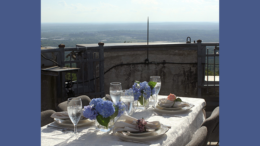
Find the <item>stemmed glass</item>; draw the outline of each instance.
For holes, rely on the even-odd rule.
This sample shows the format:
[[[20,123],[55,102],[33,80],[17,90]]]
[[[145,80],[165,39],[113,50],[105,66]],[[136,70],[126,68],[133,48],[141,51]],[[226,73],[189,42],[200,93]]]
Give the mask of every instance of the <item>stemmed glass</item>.
[[[125,104],[126,108],[126,112],[128,115],[132,115],[134,111],[134,101],[133,90],[131,89],[124,89],[126,90],[122,90],[120,100],[121,98],[121,101]]]
[[[117,104],[120,100],[121,93],[122,87],[120,82],[111,82],[110,85],[110,95],[114,104]]]
[[[74,126],[74,135],[77,139],[78,138],[77,127],[77,125],[81,117],[82,113],[82,103],[81,98],[77,98],[73,97],[75,98],[68,98],[67,107],[68,114],[70,119],[72,122]]]
[[[157,101],[157,97],[160,91],[161,87],[161,81],[160,76],[150,76],[150,81],[157,82],[156,86],[153,88],[155,88],[155,92],[156,96],[154,100],[155,104],[154,102],[155,105]]]

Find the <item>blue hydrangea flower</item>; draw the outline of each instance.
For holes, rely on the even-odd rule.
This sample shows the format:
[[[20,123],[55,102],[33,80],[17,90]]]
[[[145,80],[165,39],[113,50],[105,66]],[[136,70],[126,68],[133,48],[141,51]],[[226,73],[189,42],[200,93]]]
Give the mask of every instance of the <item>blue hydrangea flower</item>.
[[[121,102],[119,102],[117,103],[118,111],[118,115],[116,116],[120,117],[124,112],[126,108],[125,104]]]
[[[143,81],[145,82],[141,82],[139,85],[136,83],[134,83],[132,90],[133,90],[134,100],[138,100],[142,93],[143,93],[144,98],[146,99],[150,98],[151,95],[155,94],[155,90],[154,87],[151,91],[151,88],[148,83],[149,82]]]
[[[152,95],[156,94],[155,93],[155,88],[153,88],[152,91]]]
[[[90,119],[91,120],[95,120],[97,115],[98,115],[98,112],[94,109],[92,105],[87,105],[89,106],[84,106],[83,115],[85,117]]]
[[[97,103],[102,102],[103,102],[103,99],[99,98],[94,98],[94,100],[93,98],[89,104],[90,105],[92,105],[93,104],[95,108],[97,104]]]
[[[143,95],[145,99],[149,99],[151,95],[151,89],[149,85],[146,85],[144,88],[143,94],[144,93]]]
[[[141,95],[140,87],[139,87],[137,83],[134,83],[134,85],[132,87],[133,92],[134,100],[138,100]]]
[[[110,101],[105,101],[101,102],[98,102],[96,106],[95,107],[95,108],[99,114],[103,116],[105,118],[106,118],[114,114],[115,110],[115,109],[112,102]]]
[[[141,82],[140,84],[140,88],[141,92],[143,89],[144,91],[146,87],[149,86],[147,82],[145,81],[143,82]]]
[[[147,84],[149,83],[145,84],[144,89],[145,96],[143,97],[146,99],[151,98],[149,97],[155,93],[155,89],[151,90],[151,87]]]
[[[131,88],[127,90],[126,91],[126,95],[129,96],[133,96],[133,89]]]

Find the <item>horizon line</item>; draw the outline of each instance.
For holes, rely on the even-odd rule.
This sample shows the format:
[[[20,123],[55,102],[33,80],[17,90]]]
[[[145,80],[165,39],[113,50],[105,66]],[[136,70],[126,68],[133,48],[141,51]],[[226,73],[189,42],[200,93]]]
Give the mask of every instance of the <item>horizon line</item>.
[[[68,23],[73,24],[84,23],[89,23],[89,24],[93,23],[91,24],[96,23],[147,23],[143,21],[144,22],[139,21],[141,22],[41,22],[41,24],[46,23],[65,23],[69,24]],[[217,21],[198,21],[194,22],[186,21],[180,21],[176,22],[148,22],[151,23],[220,23]]]

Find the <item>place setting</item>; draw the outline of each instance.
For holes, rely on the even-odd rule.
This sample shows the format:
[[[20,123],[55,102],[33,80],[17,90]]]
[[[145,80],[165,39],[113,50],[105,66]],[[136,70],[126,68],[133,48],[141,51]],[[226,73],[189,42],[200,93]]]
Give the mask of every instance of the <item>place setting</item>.
[[[172,127],[161,124],[159,121],[147,121],[144,119],[137,119],[133,117],[126,115],[122,115],[118,121],[114,124],[113,134],[119,137],[119,139],[123,141],[136,142],[142,143],[149,144],[149,140],[153,140],[162,136]]]
[[[183,101],[179,96],[178,98],[175,94],[171,94],[171,93],[165,98],[160,98],[158,101],[158,102],[154,108],[154,111],[161,113],[175,114],[187,112],[191,110],[194,106],[193,104]]]
[[[51,116],[54,120],[55,121],[47,125],[47,127],[58,130],[60,130],[63,132],[71,131],[73,132],[74,130],[74,134],[77,135],[77,127],[82,128],[87,126],[91,126],[95,123],[93,121],[83,116],[82,112],[83,114],[84,109],[82,109],[82,103],[80,98],[69,98],[68,100],[67,111],[57,112],[53,113]]]

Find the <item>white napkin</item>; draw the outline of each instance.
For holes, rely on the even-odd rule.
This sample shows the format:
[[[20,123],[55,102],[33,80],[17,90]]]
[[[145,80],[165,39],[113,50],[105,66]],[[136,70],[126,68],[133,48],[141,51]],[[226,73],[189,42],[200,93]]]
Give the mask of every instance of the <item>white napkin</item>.
[[[63,111],[61,112],[56,112],[51,115],[51,118],[55,118],[63,120],[69,120],[70,119],[67,111]],[[81,119],[82,121],[82,119],[86,119],[83,115],[82,113],[80,120]]]
[[[118,131],[125,131],[134,132],[138,132],[139,130],[136,124],[136,121],[139,120],[135,118],[127,115],[122,115],[114,125],[113,133],[117,132]],[[158,121],[155,121],[151,122],[147,122],[146,128],[149,129],[159,129],[160,127],[160,122]]]
[[[159,99],[158,105],[162,107],[168,107],[168,108],[172,107],[172,106],[174,103],[174,101],[171,101],[166,98],[161,98],[163,99]]]
[[[177,101],[179,102],[175,102],[173,106],[175,108],[188,106],[190,105],[186,102],[181,102]]]
[[[51,115],[51,118],[64,119],[62,120],[69,119],[69,116],[67,111],[62,111],[64,112],[56,112]]]
[[[172,107],[175,108],[179,108],[187,106],[188,106],[190,105],[186,102],[180,101],[173,102],[175,101],[171,101],[166,98],[161,98],[163,99],[159,99],[158,105],[161,107],[165,107],[168,108]]]

